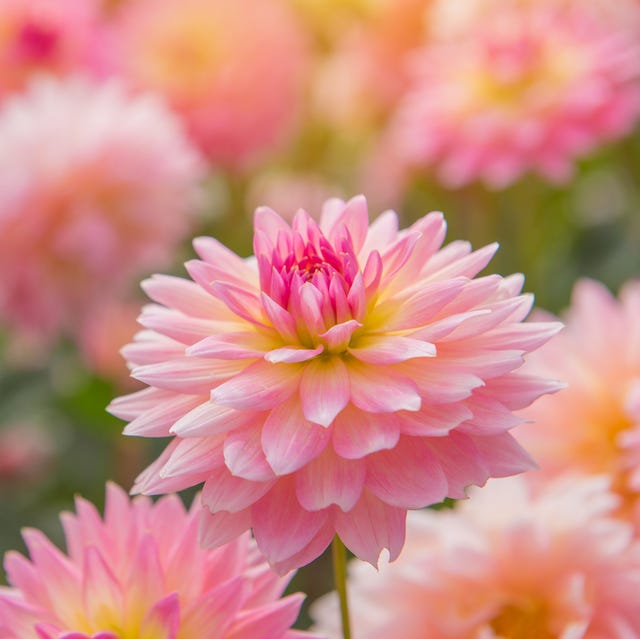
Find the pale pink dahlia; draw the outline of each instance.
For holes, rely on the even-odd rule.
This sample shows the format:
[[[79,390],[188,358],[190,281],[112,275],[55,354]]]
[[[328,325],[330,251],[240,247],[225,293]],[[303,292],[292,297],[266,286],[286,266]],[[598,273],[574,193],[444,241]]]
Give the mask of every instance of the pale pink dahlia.
[[[124,4],[117,21],[123,73],[134,86],[161,93],[184,119],[193,138],[214,163],[233,169],[243,168],[282,145],[291,131],[301,104],[306,54],[306,38],[294,13],[284,0],[181,0],[138,0]]]
[[[528,371],[535,375],[552,373],[567,382],[569,387],[551,401],[547,398],[526,411],[524,415],[536,422],[522,426],[519,437],[533,452],[544,476],[560,474],[569,470],[590,474],[607,474],[611,478],[613,489],[624,498],[624,506],[640,511],[640,281],[631,281],[622,288],[618,300],[601,283],[585,279],[575,285],[570,308],[564,317],[567,328],[527,362]]]
[[[634,540],[631,526],[611,516],[617,499],[608,491],[606,478],[552,482],[541,493],[535,495],[521,478],[495,481],[453,511],[426,511],[410,513],[407,524],[407,543],[400,559],[395,564],[382,563],[379,573],[360,561],[351,565],[349,589],[354,639],[576,639],[637,639],[640,635],[640,608],[637,597],[640,586],[640,544]],[[311,609],[319,630],[336,639],[342,636],[332,624],[337,602],[332,594],[316,602]]]
[[[115,80],[98,85],[77,78],[60,81],[53,78],[40,78],[24,93],[7,99],[0,113],[0,270],[0,320],[22,331],[46,335],[61,329],[75,328],[94,309],[140,274],[171,263],[175,248],[192,226],[192,214],[204,168],[174,116],[153,96],[130,97]]]
[[[100,19],[100,0],[0,0],[0,97],[9,92],[22,89],[32,75],[40,71],[60,75],[81,71],[103,74],[107,68],[105,28]]]
[[[197,544],[198,508],[187,512],[177,496],[168,496],[153,504],[146,497],[131,501],[120,487],[108,484],[104,520],[90,503],[80,498],[76,500],[76,514],[64,513],[61,517],[67,544],[67,555],[60,551],[39,530],[25,529],[23,536],[30,554],[30,560],[16,552],[7,553],[4,564],[10,587],[0,588],[0,638],[9,639],[303,639],[313,635],[289,629],[297,617],[303,597],[301,593],[279,598],[288,582],[271,571],[247,534],[216,550],[203,550]]]
[[[280,572],[306,563],[320,554],[336,533],[357,556],[375,564],[383,546],[396,558],[403,545],[406,509],[423,507],[448,497],[463,498],[466,485],[484,483],[488,477],[516,474],[533,466],[530,458],[507,431],[521,421],[511,413],[558,385],[518,373],[524,354],[547,340],[559,328],[557,323],[520,323],[531,307],[532,297],[519,295],[523,277],[494,275],[473,279],[492,257],[496,244],[473,252],[466,242],[455,242],[440,250],[446,227],[441,213],[431,213],[404,231],[398,231],[396,214],[389,210],[369,227],[366,200],[359,196],[346,203],[336,198],[325,203],[318,225],[301,209],[290,226],[268,207],[256,209],[254,256],[243,260],[211,238],[198,238],[194,245],[201,259],[186,264],[193,281],[159,275],[143,283],[145,290],[157,304],[146,307],[140,321],[146,329],[124,351],[136,377],[152,387],[114,401],[110,411],[129,421],[125,434],[174,438],[158,460],[140,475],[133,490],[146,493],[173,491],[204,482],[202,501],[210,515],[204,519],[202,540],[212,547],[251,527],[261,550]]]
[[[536,171],[552,181],[564,181],[571,176],[575,159],[588,153],[603,142],[629,134],[640,116],[640,52],[636,33],[613,20],[599,20],[587,3],[540,2],[493,2],[471,22],[461,36],[443,40],[433,39],[416,55],[413,84],[402,101],[386,135],[383,154],[393,153],[410,169],[433,168],[443,183],[454,188],[478,179],[495,188],[503,188],[528,171]],[[638,21],[640,6],[634,6],[627,22]]]

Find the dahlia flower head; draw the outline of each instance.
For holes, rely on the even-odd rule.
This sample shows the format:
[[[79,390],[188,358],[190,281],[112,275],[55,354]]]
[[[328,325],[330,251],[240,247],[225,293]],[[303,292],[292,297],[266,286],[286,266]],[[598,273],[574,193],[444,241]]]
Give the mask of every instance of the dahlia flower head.
[[[452,510],[411,512],[407,520],[407,544],[397,563],[383,562],[378,573],[362,561],[350,564],[348,582],[354,639],[386,639],[391,635],[400,639],[630,639],[640,636],[640,610],[636,601],[640,580],[640,547],[629,524],[612,517],[617,498],[608,491],[606,478],[565,479],[549,483],[542,491],[533,491],[521,477],[493,481]],[[326,633],[331,639],[342,637],[332,618],[338,618],[335,592],[315,602],[311,611],[317,631]]]
[[[247,169],[281,147],[295,128],[303,92],[306,51],[306,38],[293,11],[283,0],[245,0],[241,3],[231,0],[138,0],[124,5],[114,19],[122,73],[133,86],[161,93],[183,119],[194,141],[213,163],[234,170]]]
[[[637,32],[622,25],[620,20],[600,20],[588,3],[542,2],[490,2],[457,37],[429,39],[415,55],[412,80],[381,141],[381,156],[392,154],[403,164],[405,173],[432,169],[443,184],[453,188],[478,180],[493,188],[502,189],[517,180],[524,172],[533,171],[553,182],[564,182],[573,175],[575,161],[604,143],[632,132],[640,114],[640,52]],[[640,6],[629,6],[629,22],[638,21]]]
[[[200,182],[204,174],[203,163],[182,130],[179,121],[153,96],[129,96],[121,84],[114,80],[98,84],[85,79],[40,77],[23,93],[6,100],[0,113],[0,232],[1,242],[0,267],[3,277],[0,287],[0,320],[18,331],[41,336],[52,335],[61,330],[75,330],[83,319],[142,273],[171,263],[176,246],[192,227],[192,211],[200,195]]]
[[[583,278],[575,284],[569,310],[564,316],[566,329],[532,357],[526,366],[529,373],[543,375],[552,371],[569,386],[553,400],[546,398],[522,413],[536,423],[522,425],[518,437],[532,452],[540,465],[539,476],[543,479],[569,471],[591,474],[607,474],[611,479],[612,487],[622,499],[627,516],[635,511],[640,525],[640,324],[640,280],[631,281],[624,285],[617,300],[602,283]]]
[[[0,588],[0,636],[4,639],[231,639],[310,639],[316,635],[289,630],[297,615],[304,595],[296,594],[280,598],[288,580],[277,576],[268,566],[247,534],[216,550],[203,550],[197,544],[198,508],[186,511],[177,495],[167,496],[154,504],[146,498],[138,498],[131,502],[123,490],[113,484],[108,484],[104,520],[92,504],[81,498],[76,499],[76,514],[63,513],[61,517],[66,539],[68,554],[64,554],[38,530],[26,529],[23,536],[30,555],[30,560],[13,550],[6,554],[4,564],[10,586]]]
[[[100,3],[96,0],[0,0],[0,98],[10,92],[21,90],[34,74],[45,72],[62,76],[81,71],[102,76],[109,69],[106,54],[106,29],[100,18]]]
[[[360,195],[346,203],[336,199],[325,202],[318,224],[301,209],[290,226],[269,207],[255,210],[254,258],[241,259],[212,238],[197,238],[193,244],[201,259],[186,263],[193,281],[157,275],[142,285],[155,304],[145,308],[139,321],[145,328],[124,351],[136,377],[150,387],[112,402],[110,412],[129,421],[124,434],[174,438],[158,459],[138,477],[133,491],[152,494],[178,490],[204,482],[202,542],[212,547],[252,527],[259,548],[280,573],[318,557],[336,533],[354,554],[374,564],[384,546],[396,558],[403,544],[406,511],[442,501],[445,497],[462,498],[469,484],[483,484],[488,477],[516,474],[535,465],[507,430],[521,422],[512,412],[557,387],[558,383],[518,373],[525,353],[541,344],[558,330],[559,323],[521,323],[533,301],[520,293],[523,277],[490,275],[474,279],[496,251],[495,244],[473,252],[467,242],[453,242],[441,250],[446,225],[441,213],[431,213],[401,232],[395,212],[385,212],[369,226],[366,200]]]

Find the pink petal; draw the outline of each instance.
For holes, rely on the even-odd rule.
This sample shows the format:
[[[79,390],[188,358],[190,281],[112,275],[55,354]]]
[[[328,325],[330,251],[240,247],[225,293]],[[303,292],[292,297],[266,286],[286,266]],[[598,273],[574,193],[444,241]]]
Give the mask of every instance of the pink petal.
[[[330,449],[326,449],[323,453],[295,474],[296,495],[303,508],[310,511],[321,510],[335,504],[345,512],[351,510],[360,497],[364,484],[366,469],[364,462],[357,460],[346,460],[338,456]]]
[[[297,389],[304,364],[273,364],[263,361],[258,361],[216,388],[211,393],[211,400],[215,403],[239,409],[267,410],[281,403],[291,396]]]
[[[165,306],[195,317],[207,319],[217,318],[220,302],[212,297],[194,282],[178,277],[163,275],[153,275],[152,277],[142,282],[141,286],[148,296],[156,302]]]
[[[485,268],[492,258],[499,247],[498,243],[492,243],[474,252],[458,257],[450,263],[439,268],[436,259],[430,260],[426,268],[422,272],[423,276],[427,276],[430,278],[436,278],[440,280],[461,276],[472,278],[476,276],[481,270]],[[434,258],[444,253],[444,250],[437,254]]]
[[[264,355],[264,359],[268,362],[273,363],[295,363],[307,361],[316,357],[322,353],[324,348],[321,344],[319,346],[313,349],[296,348],[286,347],[272,350]]]
[[[144,389],[115,399],[108,405],[107,409],[111,414],[124,420],[132,420],[144,413],[154,408],[163,401],[175,397],[172,392],[156,388],[146,388]]]
[[[105,627],[109,622],[113,623],[113,613],[119,613],[121,618],[114,620],[121,625],[124,621],[124,595],[121,585],[107,564],[104,558],[95,547],[88,547],[85,551],[83,573],[83,591],[82,598],[84,610],[92,626]]]
[[[410,297],[403,296],[399,297],[386,298],[377,305],[373,312],[374,321],[384,327],[386,331],[397,331],[418,328],[433,320],[448,304],[458,296],[468,282],[465,278],[457,278],[441,282],[426,283],[418,288]]]
[[[229,628],[233,620],[237,618],[242,606],[245,596],[246,582],[243,576],[235,576],[219,586],[206,592],[194,601],[184,610],[180,623],[180,636],[186,638],[207,637],[229,637]]]
[[[334,325],[324,333],[320,334],[319,337],[325,340],[330,351],[341,351],[346,348],[353,334],[358,328],[362,327],[361,323],[353,319]]]
[[[170,430],[176,421],[180,419],[185,413],[190,411],[202,403],[202,397],[187,395],[179,395],[158,403],[155,407],[149,410],[133,420],[124,428],[123,434],[131,436],[166,437],[170,435]]]
[[[142,615],[167,592],[164,577],[164,572],[159,553],[158,544],[155,536],[150,533],[145,533],[139,540],[135,553],[131,559],[129,575],[124,590],[128,601],[135,601],[138,605],[133,609],[127,610],[127,622],[134,626],[142,622],[142,618],[136,618],[137,623],[133,623],[132,615]]]
[[[255,359],[263,357],[266,352],[273,348],[273,339],[269,336],[251,330],[217,335],[211,335],[188,347],[185,351],[187,355],[199,357],[206,357],[226,359]]]
[[[348,370],[350,379],[351,399],[353,404],[364,411],[377,413],[396,412],[401,410],[418,411],[422,401],[415,382],[411,379],[399,373],[394,369],[369,365],[354,360],[349,362]]]
[[[235,253],[213,237],[205,236],[194,238],[193,243],[194,249],[205,262],[214,266],[223,268],[227,279],[231,281],[236,280],[240,283],[248,283],[257,284],[257,272],[246,260],[240,257]]]
[[[278,242],[278,235],[281,233],[285,235],[291,235],[291,230],[288,224],[274,211],[270,207],[262,206],[255,210],[254,217],[254,254],[258,256],[265,253],[270,255],[274,249]]]
[[[446,478],[436,456],[422,443],[421,438],[403,437],[393,449],[378,452],[367,457],[367,473],[366,486],[371,493],[389,505],[410,509],[416,509],[440,502],[447,496],[448,486]]]
[[[226,466],[232,474],[242,478],[254,481],[266,481],[274,478],[274,473],[267,461],[262,448],[261,435],[261,424],[231,431],[226,437],[224,443],[224,457]]]
[[[302,403],[302,410],[306,419],[322,426],[329,426],[340,412],[347,406],[350,396],[350,379],[347,367],[340,357],[329,357],[327,358],[319,358],[308,363],[304,369],[300,383],[300,396]]]
[[[285,342],[290,343],[295,343],[298,341],[296,324],[292,315],[269,296],[262,292],[260,298],[265,313],[274,328],[280,335]]]
[[[419,412],[406,412],[399,416],[398,422],[401,434],[417,436],[436,437],[446,436],[451,430],[457,427],[463,422],[471,418],[474,414],[465,404],[455,403],[423,406]]]
[[[271,563],[282,561],[299,552],[312,541],[325,522],[328,516],[326,511],[314,512],[309,512],[302,508],[296,498],[293,481],[281,479],[271,491],[252,507],[252,522],[254,534],[259,548]]]
[[[566,387],[566,383],[531,375],[518,372],[508,374],[489,380],[487,384],[487,392],[495,395],[510,410],[525,408],[542,395],[556,392]]]
[[[335,518],[335,525],[336,531],[343,543],[358,557],[376,566],[383,547],[389,550],[391,562],[397,558],[404,544],[405,536],[405,530],[406,510],[388,505],[364,490],[360,499],[354,508],[348,512],[337,511]]]
[[[290,571],[294,570],[311,562],[320,556],[330,543],[335,534],[334,527],[329,519],[320,529],[309,543],[298,552],[283,560],[274,562],[270,565],[279,575],[284,575]],[[309,637],[305,634],[305,639],[312,639]],[[285,637],[290,636],[287,633]]]
[[[359,257],[362,258],[369,255],[373,251],[380,251],[386,246],[395,242],[398,232],[398,219],[397,215],[394,211],[388,210],[379,215],[376,219],[373,220],[369,227],[365,244],[359,252]]]
[[[206,481],[201,496],[201,500],[204,506],[213,514],[219,511],[226,511],[230,513],[237,513],[247,508],[264,495],[273,485],[276,480],[264,481],[252,481],[231,475],[227,467],[222,467],[211,472]]]
[[[175,639],[181,629],[180,612],[180,606],[177,593],[172,593],[157,602],[149,611],[142,623],[140,629],[141,636],[151,636],[158,639]]]
[[[158,473],[161,478],[170,478],[185,475],[199,475],[210,471],[223,465],[222,449],[223,435],[215,435],[210,437],[181,439],[176,440],[176,444],[173,448],[169,457]]]
[[[331,435],[329,430],[307,420],[304,416],[298,398],[293,398],[274,408],[267,418],[262,429],[261,442],[268,463],[276,475],[284,475],[294,472],[315,458],[324,450],[328,443]]]
[[[236,616],[237,621],[229,630],[228,634],[225,634],[225,639],[267,639],[284,638],[284,635],[297,619],[304,595],[297,593],[257,608],[244,610]]]
[[[399,424],[400,418],[394,414],[374,414],[362,411],[349,407],[337,417],[333,427],[333,447],[337,454],[346,459],[358,459],[376,451],[392,448],[397,444],[399,437]]]
[[[462,400],[470,396],[474,389],[484,384],[482,379],[465,371],[464,372],[451,370],[443,371],[433,364],[438,358],[429,358],[431,359],[411,360],[395,366],[405,377],[412,380],[417,387],[425,405],[432,403],[448,403]]]
[[[199,530],[198,537],[200,545],[204,548],[216,548],[232,541],[251,527],[251,515],[250,508],[236,513],[230,513],[223,511],[212,514],[204,507],[200,513]]]
[[[184,437],[204,437],[226,432],[247,425],[249,421],[259,419],[260,415],[254,412],[238,410],[217,404],[207,400],[186,413],[183,412],[182,417],[173,423],[169,433]]]
[[[256,326],[264,327],[268,327],[268,320],[262,311],[262,306],[260,302],[259,291],[251,292],[241,287],[226,282],[216,281],[211,286],[212,290],[217,297],[223,301],[234,314]]]
[[[529,454],[515,439],[510,433],[502,433],[495,436],[473,437],[474,444],[490,471],[491,477],[505,477],[536,469],[539,467]]]
[[[152,386],[180,393],[192,395],[206,395],[223,380],[241,371],[247,364],[242,362],[193,358],[186,357],[181,359],[176,359],[161,363],[136,367],[132,372],[132,377]]]
[[[436,353],[436,348],[434,344],[424,341],[407,337],[386,335],[382,336],[364,337],[357,340],[357,346],[349,348],[348,352],[361,361],[366,363],[380,365],[393,364],[419,357],[434,357]]]

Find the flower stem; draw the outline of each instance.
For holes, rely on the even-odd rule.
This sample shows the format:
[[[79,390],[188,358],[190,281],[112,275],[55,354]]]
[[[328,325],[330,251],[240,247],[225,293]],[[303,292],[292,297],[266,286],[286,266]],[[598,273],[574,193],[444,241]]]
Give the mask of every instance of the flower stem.
[[[346,565],[347,555],[345,546],[337,534],[333,539],[332,544],[334,583],[339,597],[342,625],[343,639],[351,639],[351,634],[347,595],[346,570]]]

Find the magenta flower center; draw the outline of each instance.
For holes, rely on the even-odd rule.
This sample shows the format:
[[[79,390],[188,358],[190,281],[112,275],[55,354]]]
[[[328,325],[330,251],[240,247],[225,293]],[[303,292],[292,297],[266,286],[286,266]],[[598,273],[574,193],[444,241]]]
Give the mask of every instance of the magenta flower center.
[[[18,35],[16,44],[18,53],[20,57],[33,63],[41,63],[51,57],[57,48],[59,38],[56,31],[43,25],[28,22],[23,26]]]

